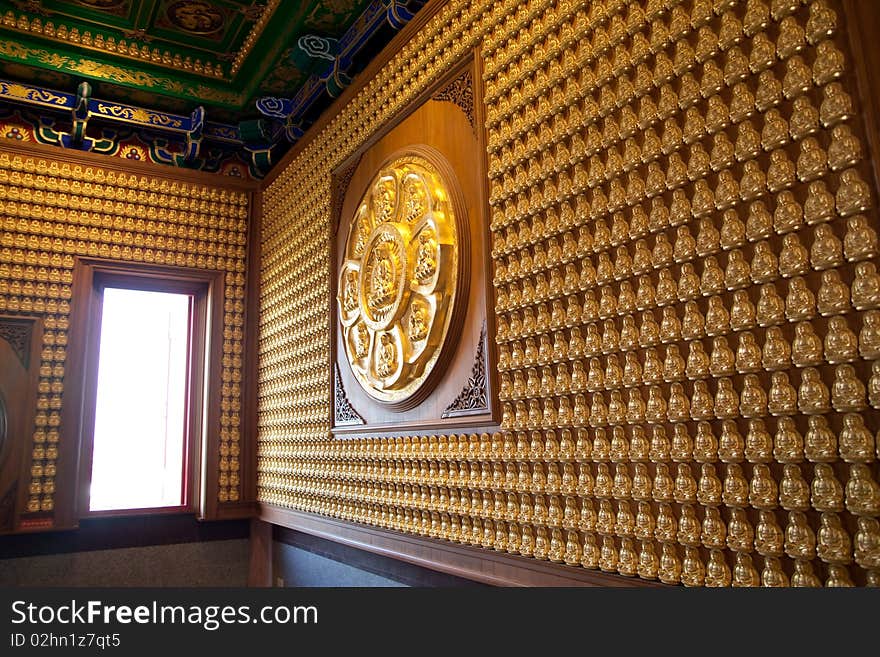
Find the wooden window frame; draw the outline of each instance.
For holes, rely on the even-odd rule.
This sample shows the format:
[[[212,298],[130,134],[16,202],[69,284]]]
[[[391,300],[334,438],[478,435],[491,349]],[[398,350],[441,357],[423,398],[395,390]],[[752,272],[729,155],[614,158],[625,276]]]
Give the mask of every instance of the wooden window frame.
[[[194,514],[204,519],[209,495],[216,496],[220,414],[220,394],[223,336],[224,272],[79,258],[75,264],[73,308],[70,329],[72,350],[66,367],[72,382],[66,388],[71,398],[64,406],[69,412],[62,420],[63,443],[70,448],[68,479],[72,482],[69,513],[75,524],[81,518],[173,514]],[[187,385],[184,490],[183,504],[173,506],[91,511],[89,507],[103,299],[103,291],[106,287],[187,294],[192,296]]]

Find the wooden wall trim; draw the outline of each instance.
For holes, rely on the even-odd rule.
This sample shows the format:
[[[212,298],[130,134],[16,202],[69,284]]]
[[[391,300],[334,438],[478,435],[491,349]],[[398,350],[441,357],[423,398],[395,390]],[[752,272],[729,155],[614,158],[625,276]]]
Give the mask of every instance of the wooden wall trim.
[[[272,558],[273,552],[272,525],[254,518],[250,522],[250,557],[248,581],[248,587],[271,587],[273,583],[273,563]]]
[[[317,120],[269,172],[262,182],[262,189],[268,187],[287,167],[341,111],[376,75],[427,22],[446,4],[448,0],[430,0],[418,12],[410,22],[406,24],[388,44],[365,68],[331,105],[321,113]]]
[[[0,150],[31,157],[42,157],[53,160],[123,172],[129,174],[133,173],[167,179],[243,192],[252,192],[260,188],[261,180],[250,180],[170,166],[113,157],[85,151],[68,150],[55,146],[37,143],[4,140],[0,145]]]
[[[667,587],[664,584],[574,567],[433,539],[428,539],[266,504],[259,504],[260,520],[430,569],[497,586],[520,587],[561,587],[584,586],[620,587]]]

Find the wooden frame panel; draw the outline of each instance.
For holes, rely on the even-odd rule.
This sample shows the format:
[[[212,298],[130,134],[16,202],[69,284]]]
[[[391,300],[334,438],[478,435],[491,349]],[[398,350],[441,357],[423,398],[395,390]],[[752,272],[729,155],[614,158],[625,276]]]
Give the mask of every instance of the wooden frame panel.
[[[204,518],[216,513],[217,469],[219,442],[218,430],[220,410],[219,395],[213,393],[213,388],[220,379],[222,352],[222,321],[224,290],[224,273],[163,266],[144,266],[89,259],[78,259],[74,276],[74,308],[71,324],[71,371],[78,373],[70,384],[70,398],[64,406],[62,418],[62,451],[59,457],[59,489],[76,491],[73,496],[60,498],[71,502],[64,504],[63,514],[75,524],[82,516],[156,514],[171,511],[195,513]],[[188,462],[186,503],[182,507],[122,510],[96,513],[88,511],[98,354],[100,331],[101,295],[98,290],[110,283],[127,287],[194,294],[193,323],[191,341],[190,404],[188,427]]]

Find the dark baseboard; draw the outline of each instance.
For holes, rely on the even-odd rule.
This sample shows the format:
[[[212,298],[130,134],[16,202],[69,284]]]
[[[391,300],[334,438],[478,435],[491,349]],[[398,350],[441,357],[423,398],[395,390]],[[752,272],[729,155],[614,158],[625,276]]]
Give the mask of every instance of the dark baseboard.
[[[347,565],[394,581],[412,587],[480,587],[485,585],[478,582],[422,567],[305,533],[280,526],[273,525],[273,540]]]
[[[269,523],[417,566],[474,581],[497,586],[547,586],[562,587],[585,586],[623,587],[666,587],[660,583],[524,557],[482,548],[469,546],[442,540],[425,538],[270,505],[262,504],[260,508],[260,519]]]
[[[247,539],[250,532],[250,521],[246,519],[205,522],[199,521],[192,515],[171,514],[167,515],[83,519],[78,529],[73,530],[9,535],[0,536],[0,559],[87,551],[233,539]]]

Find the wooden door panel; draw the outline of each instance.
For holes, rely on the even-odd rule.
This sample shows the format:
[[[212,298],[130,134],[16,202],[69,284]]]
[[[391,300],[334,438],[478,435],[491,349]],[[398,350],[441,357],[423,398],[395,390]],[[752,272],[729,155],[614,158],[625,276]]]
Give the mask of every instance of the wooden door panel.
[[[17,515],[24,505],[27,482],[23,470],[26,466],[24,459],[30,452],[34,422],[34,407],[41,335],[41,322],[35,318],[0,317],[0,532],[9,532],[15,529]]]

